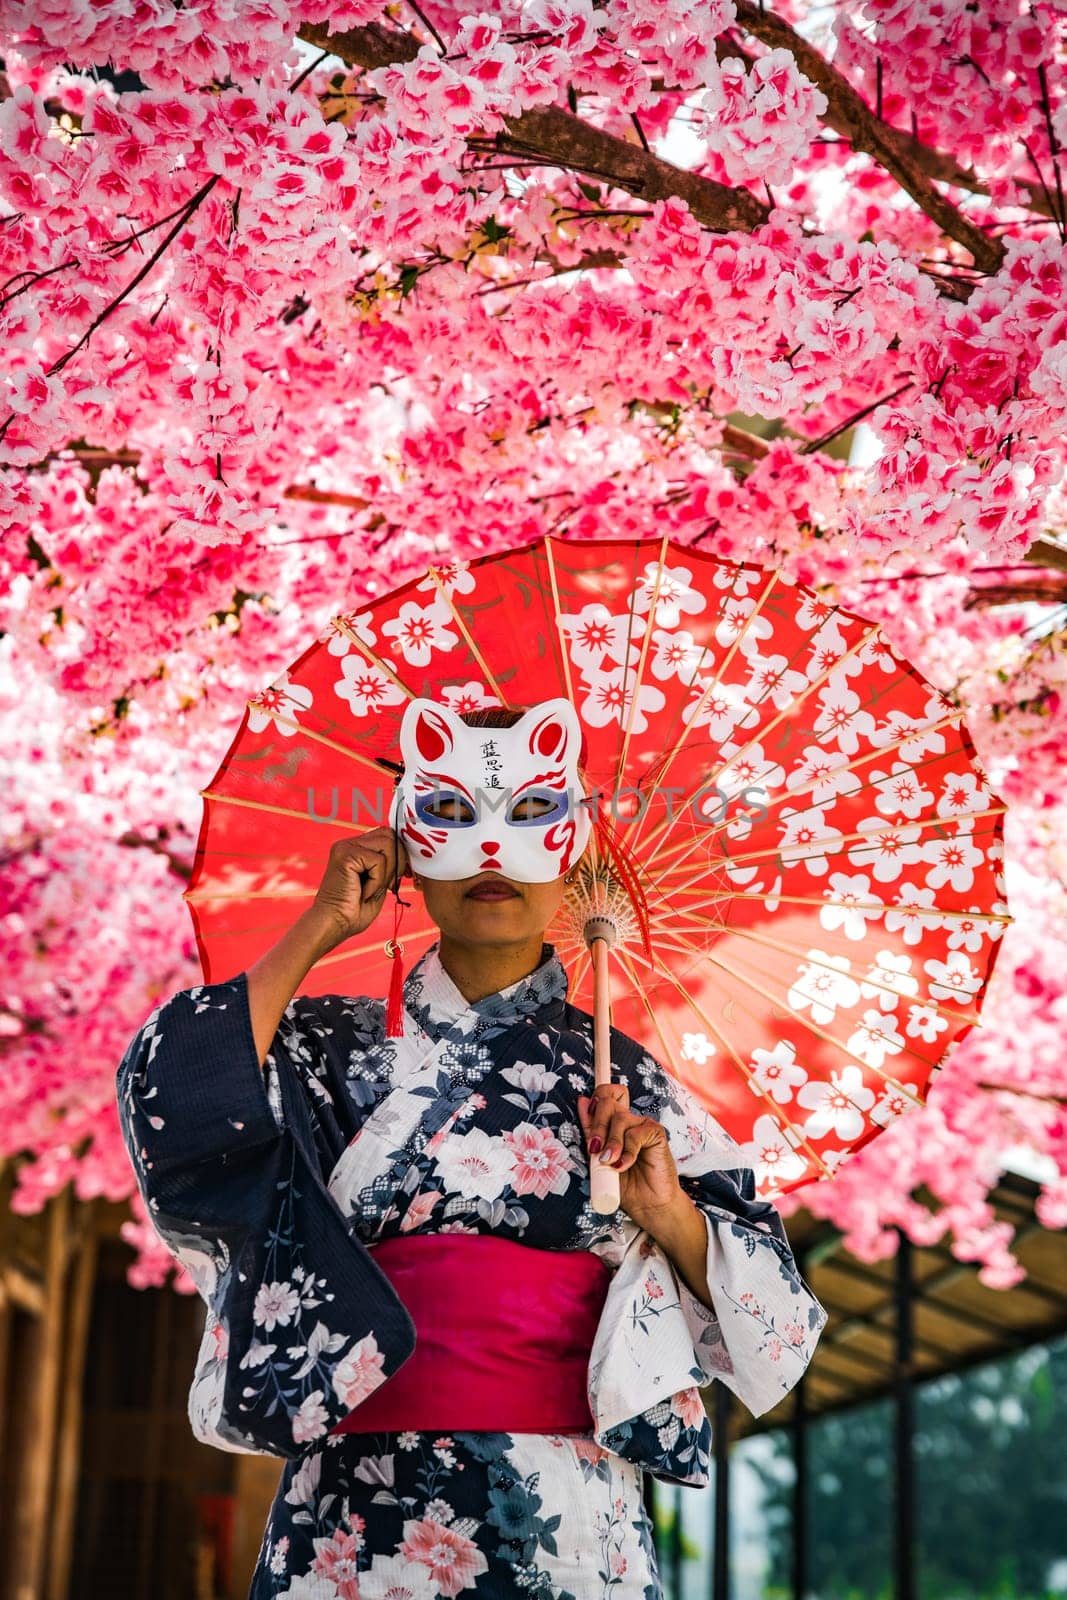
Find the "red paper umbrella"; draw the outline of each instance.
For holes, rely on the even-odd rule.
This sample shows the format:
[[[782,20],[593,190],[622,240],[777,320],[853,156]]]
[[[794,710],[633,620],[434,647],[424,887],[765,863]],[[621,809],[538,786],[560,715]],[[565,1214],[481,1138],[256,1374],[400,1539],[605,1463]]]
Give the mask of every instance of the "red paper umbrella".
[[[602,819],[588,863],[547,934],[570,973],[570,1000],[593,1011],[593,970],[606,951],[586,944],[589,912],[609,906],[619,932],[609,956],[613,1021],[684,1081],[744,1146],[765,1195],[823,1176],[926,1094],[932,1073],[975,1022],[1008,916],[1003,882],[1003,804],[990,791],[959,709],[895,652],[878,626],[828,603],[784,575],[660,540],[572,543],[545,539],[519,549],[435,569],[359,611],[342,613],[278,681],[254,698],[209,789],[188,898],[206,982],[245,971],[314,898],[333,839],[388,822],[402,713],[414,695],[464,710],[568,696],[585,729],[588,789]],[[387,917],[319,961],[300,992],[384,996],[389,985]],[[402,933],[408,966],[439,934],[415,897]]]

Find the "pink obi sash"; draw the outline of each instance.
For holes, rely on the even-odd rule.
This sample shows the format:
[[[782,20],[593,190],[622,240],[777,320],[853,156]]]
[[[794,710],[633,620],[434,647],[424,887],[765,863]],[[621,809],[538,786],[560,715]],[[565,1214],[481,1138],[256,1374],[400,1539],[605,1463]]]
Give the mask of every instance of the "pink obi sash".
[[[393,1237],[372,1248],[374,1259],[390,1280],[416,1325],[416,1351],[392,1376],[334,1427],[332,1433],[383,1431],[472,1431],[548,1433],[590,1432],[593,1426],[586,1390],[589,1357],[611,1275],[609,1267],[594,1253],[539,1250],[493,1235],[431,1234]]]

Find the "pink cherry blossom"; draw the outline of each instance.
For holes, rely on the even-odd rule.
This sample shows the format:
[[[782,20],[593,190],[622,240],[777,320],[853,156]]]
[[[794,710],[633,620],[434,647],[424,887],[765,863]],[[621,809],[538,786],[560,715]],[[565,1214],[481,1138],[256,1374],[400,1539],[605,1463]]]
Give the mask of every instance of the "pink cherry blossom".
[[[0,324],[7,360],[0,392],[0,698],[7,805],[0,858],[2,1131],[19,1211],[35,1212],[69,1184],[78,1199],[128,1200],[132,1282],[190,1291],[135,1195],[112,1100],[114,1067],[132,1032],[159,1000],[202,976],[182,894],[196,847],[200,801],[245,710],[291,760],[303,730],[380,714],[458,629],[478,557],[521,542],[668,538],[746,565],[724,592],[712,635],[736,654],[721,682],[702,668],[685,559],[630,623],[617,596],[590,592],[558,631],[531,625],[530,651],[565,649],[583,716],[636,742],[669,695],[687,739],[704,741],[739,783],[754,759],[773,775],[773,741],[746,750],[755,704],[766,694],[783,717],[813,683],[807,759],[787,776],[780,848],[804,864],[827,950],[797,959],[796,1007],[815,1024],[829,1010],[870,1068],[877,1139],[799,1196],[867,1255],[946,1237],[998,1287],[1020,1271],[987,1200],[1008,1151],[1024,1146],[1045,1164],[1037,1211],[1048,1227],[1064,1224],[1065,718],[1067,655],[1057,623],[1067,515],[1067,264],[1051,210],[1067,127],[1063,8],[987,12],[912,0],[836,6],[825,52],[801,3],[776,11],[811,42],[792,51],[739,25],[732,1],[650,0],[600,6],[541,0],[517,14],[437,9],[431,29],[405,13],[411,57],[371,70],[315,62],[299,29],[328,22],[334,35],[382,20],[376,0],[261,0],[254,6],[130,7],[10,0],[2,24],[6,79],[0,90]],[[827,55],[892,136],[918,144],[982,186],[937,182],[967,231],[835,130],[807,50]],[[489,158],[488,145],[527,111],[568,116],[659,157],[656,190],[569,168],[559,150]],[[943,1062],[922,1110],[901,1111],[890,1084],[892,1033],[933,1056],[953,1010],[969,1010],[986,937],[1002,942],[981,1022]],[[942,927],[943,888],[963,894],[989,848],[991,796],[1006,804],[1010,927],[981,905]],[[813,587],[797,616],[813,641],[806,666],[771,655],[759,602],[764,567]],[[911,951],[935,928],[949,951],[918,994],[871,970],[866,940],[880,927]],[[762,1179],[800,1159],[770,1109],[790,1084],[766,1062],[747,1064],[765,1107],[750,1151]],[[291,663],[329,629],[337,680],[311,705]],[[963,714],[986,775],[945,772],[939,721]],[[909,661],[940,691],[887,718],[877,703]],[[470,1149],[466,1184],[498,1195],[525,1166]],[[861,786],[870,808],[861,839],[834,835],[834,802]],[[499,700],[474,658],[449,691],[456,709]],[[881,632],[837,670],[845,612]],[[912,827],[924,803],[901,767],[919,759],[942,827]],[[725,885],[769,897],[774,875],[731,861]],[[384,638],[363,631],[370,604],[406,584]],[[718,1070],[728,1052],[692,1031],[684,1064]],[[117,90],[98,70],[108,60],[137,72],[142,88]],[[843,450],[860,415],[871,451],[848,462]],[[851,765],[872,721],[879,759]],[[739,416],[774,422],[771,440],[736,426]],[[714,185],[733,186],[730,216],[715,213]],[[976,235],[993,254],[974,269]]]
[[[707,64],[707,87],[700,104],[707,117],[703,128],[709,149],[719,156],[725,176],[734,183],[755,177],[772,183],[789,181],[796,156],[804,153],[827,106],[826,98],[798,69],[794,58],[786,49],[774,49],[754,62],[750,72],[737,57],[727,56],[720,64],[712,60]]]

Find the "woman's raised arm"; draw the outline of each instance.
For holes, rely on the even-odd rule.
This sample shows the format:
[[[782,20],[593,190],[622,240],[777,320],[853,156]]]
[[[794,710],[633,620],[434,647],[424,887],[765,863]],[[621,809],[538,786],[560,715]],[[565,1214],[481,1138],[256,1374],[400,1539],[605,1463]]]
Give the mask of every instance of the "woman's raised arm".
[[[260,1064],[264,1063],[284,1011],[310,968],[336,945],[367,928],[379,913],[396,871],[396,851],[394,831],[383,826],[351,838],[338,840],[331,848],[328,863],[314,901],[277,942],[246,970],[248,998],[255,1045]],[[407,870],[407,856],[400,844],[401,876]]]

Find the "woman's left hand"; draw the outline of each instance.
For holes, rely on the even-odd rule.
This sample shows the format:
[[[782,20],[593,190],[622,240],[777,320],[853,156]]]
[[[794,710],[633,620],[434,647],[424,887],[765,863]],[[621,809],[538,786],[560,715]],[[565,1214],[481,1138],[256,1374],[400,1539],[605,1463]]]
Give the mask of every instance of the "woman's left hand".
[[[663,1126],[651,1118],[638,1116],[630,1110],[628,1087],[620,1082],[597,1088],[591,1098],[579,1095],[577,1105],[591,1166],[606,1154],[610,1159],[605,1163],[620,1174],[620,1205],[634,1221],[652,1233],[649,1223],[664,1217],[687,1199],[679,1183],[676,1165]]]

